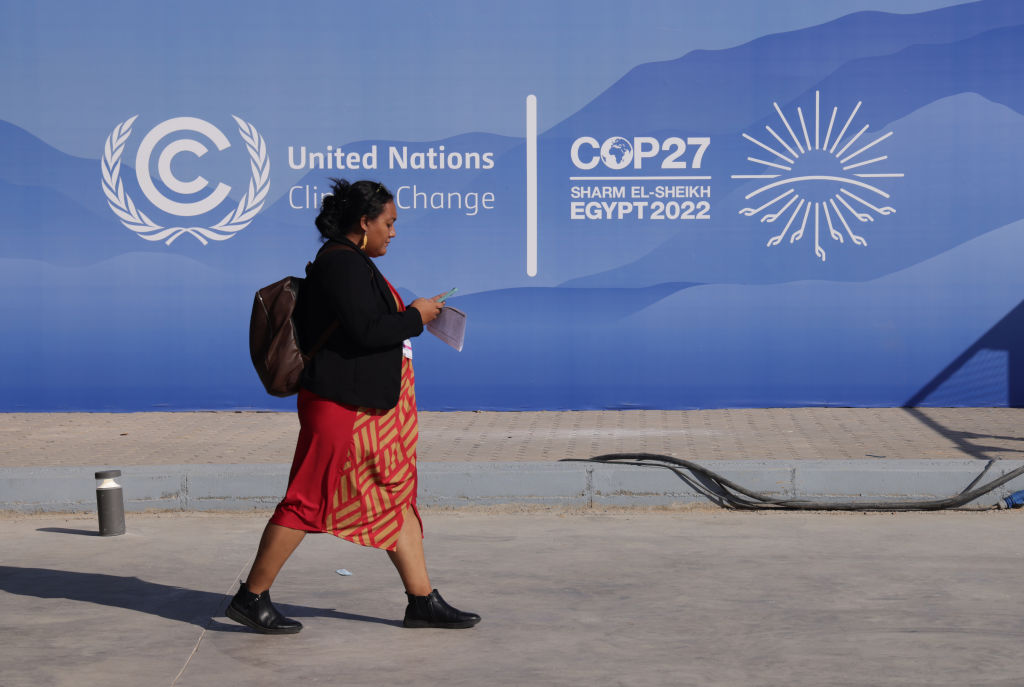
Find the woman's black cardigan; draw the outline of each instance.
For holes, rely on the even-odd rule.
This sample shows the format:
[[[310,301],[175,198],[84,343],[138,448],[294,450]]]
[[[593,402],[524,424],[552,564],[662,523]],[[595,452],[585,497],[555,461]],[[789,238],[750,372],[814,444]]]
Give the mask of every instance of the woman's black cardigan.
[[[424,327],[419,312],[412,307],[400,312],[386,281],[372,261],[350,241],[333,239],[324,244],[313,263],[307,267],[307,278],[301,286],[295,317],[301,345],[308,351],[335,320],[341,323],[322,348],[304,368],[300,386],[318,395],[342,403],[380,409],[390,409],[396,405],[400,395],[402,360],[402,342],[421,333]]]

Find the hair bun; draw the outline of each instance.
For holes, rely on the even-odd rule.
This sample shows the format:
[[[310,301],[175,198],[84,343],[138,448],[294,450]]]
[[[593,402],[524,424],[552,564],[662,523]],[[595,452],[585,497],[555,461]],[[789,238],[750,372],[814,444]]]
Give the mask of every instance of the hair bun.
[[[335,196],[339,198],[342,202],[346,202],[351,188],[351,184],[347,180],[338,178],[332,178],[332,190]]]
[[[319,214],[316,219],[316,225],[325,238],[333,238],[344,237],[346,232],[358,231],[358,225],[361,217],[366,216],[372,219],[380,215],[386,203],[390,202],[393,196],[381,183],[367,180],[357,181],[353,183],[341,178],[331,178],[332,186],[332,193],[324,196]]]

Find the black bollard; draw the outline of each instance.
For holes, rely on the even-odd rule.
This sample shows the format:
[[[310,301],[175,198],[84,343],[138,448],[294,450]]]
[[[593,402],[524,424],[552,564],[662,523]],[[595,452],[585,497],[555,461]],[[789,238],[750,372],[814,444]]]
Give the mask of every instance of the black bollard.
[[[94,473],[98,483],[96,488],[99,525],[99,533],[103,536],[111,536],[124,534],[126,530],[124,511],[123,491],[121,486],[113,479],[121,476],[121,470],[107,470]]]

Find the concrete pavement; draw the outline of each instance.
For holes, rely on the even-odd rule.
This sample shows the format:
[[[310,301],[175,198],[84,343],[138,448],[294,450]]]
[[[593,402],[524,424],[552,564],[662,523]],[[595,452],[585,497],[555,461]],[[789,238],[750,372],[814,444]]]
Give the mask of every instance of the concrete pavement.
[[[485,618],[471,631],[407,630],[400,627],[405,595],[385,555],[324,535],[307,537],[273,588],[275,602],[306,625],[298,636],[257,636],[223,617],[224,606],[248,568],[269,509],[283,493],[297,423],[286,413],[0,414],[0,686],[9,687],[334,684],[489,685],[950,685],[1024,685],[1024,616],[1020,611],[1022,511],[881,514],[745,513],[720,510],[665,469],[558,462],[616,452],[663,453],[700,462],[749,487],[781,495],[834,499],[937,497],[957,493],[984,471],[986,480],[1022,464],[1024,444],[1021,409],[819,409],[612,411],[569,413],[422,413],[419,488],[432,580],[449,601]],[[97,537],[92,471],[108,467],[123,469],[128,533],[117,537]],[[1024,488],[1019,478],[975,505]]]
[[[290,684],[508,686],[846,685],[1015,686],[1024,683],[1024,614],[1020,613],[1022,511],[867,514],[742,513],[708,509],[504,509],[425,510],[425,544],[433,582],[451,602],[484,617],[473,630],[406,630],[399,626],[405,602],[398,578],[383,553],[321,535],[308,537],[283,570],[272,592],[277,605],[306,625],[298,636],[254,635],[222,616],[225,603],[248,567],[267,514],[130,513],[126,536],[97,537],[89,515],[5,515],[0,521],[4,552],[0,564],[0,683],[7,687],[286,685]]]

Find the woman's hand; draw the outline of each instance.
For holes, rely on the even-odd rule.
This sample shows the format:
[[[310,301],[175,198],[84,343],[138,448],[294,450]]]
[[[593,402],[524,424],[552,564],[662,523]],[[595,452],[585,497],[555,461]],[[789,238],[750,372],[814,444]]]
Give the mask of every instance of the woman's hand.
[[[443,294],[440,294],[431,299],[417,298],[411,303],[410,307],[417,309],[420,313],[423,324],[426,324],[434,320],[439,315],[444,304],[443,300],[439,300]]]

